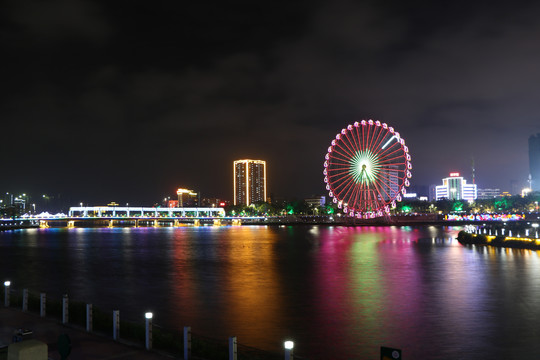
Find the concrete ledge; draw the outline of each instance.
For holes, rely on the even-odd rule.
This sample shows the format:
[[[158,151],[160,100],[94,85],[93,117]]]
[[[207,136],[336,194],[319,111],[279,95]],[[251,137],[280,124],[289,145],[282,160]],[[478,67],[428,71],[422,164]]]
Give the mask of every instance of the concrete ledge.
[[[8,347],[8,355],[7,360],[48,360],[48,348],[47,344],[37,340],[32,339],[11,344]]]

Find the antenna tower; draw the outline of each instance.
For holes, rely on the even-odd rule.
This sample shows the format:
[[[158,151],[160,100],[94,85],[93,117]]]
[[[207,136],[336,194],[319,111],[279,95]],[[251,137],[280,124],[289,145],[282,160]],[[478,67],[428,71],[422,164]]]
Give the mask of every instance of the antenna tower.
[[[471,157],[472,176],[472,184],[475,184],[475,166],[474,157]]]

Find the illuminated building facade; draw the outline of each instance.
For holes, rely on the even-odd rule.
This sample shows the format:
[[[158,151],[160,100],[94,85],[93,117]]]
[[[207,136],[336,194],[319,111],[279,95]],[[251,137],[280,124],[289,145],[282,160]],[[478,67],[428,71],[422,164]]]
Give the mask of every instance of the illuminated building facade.
[[[477,199],[483,200],[497,198],[497,197],[501,196],[501,190],[497,188],[493,189],[477,189]]]
[[[396,166],[387,166],[382,172],[382,177],[387,190],[388,188],[388,193],[383,193],[382,195],[385,201],[395,198],[399,192],[399,168]]]
[[[477,184],[468,184],[459,173],[455,172],[451,173],[449,177],[443,179],[443,185],[436,186],[436,200],[448,199],[449,200],[463,200],[472,201],[476,200],[477,196]]]
[[[266,182],[266,162],[262,160],[251,160],[247,159],[234,161],[234,180],[234,205],[250,205],[257,202],[265,202],[267,189]]]
[[[202,198],[201,201],[201,206],[206,207],[223,207],[228,205],[228,201],[222,199],[216,198]]]
[[[529,153],[530,179],[530,188],[534,191],[540,191],[540,133],[530,136],[528,141],[529,149]]]
[[[325,206],[326,202],[326,197],[324,196],[315,196],[317,197],[313,197],[304,199],[307,204],[311,207],[314,207]]]
[[[198,196],[198,194],[192,190],[180,188],[177,190],[178,200],[177,206],[180,207],[184,207],[188,206],[190,207],[199,205]]]

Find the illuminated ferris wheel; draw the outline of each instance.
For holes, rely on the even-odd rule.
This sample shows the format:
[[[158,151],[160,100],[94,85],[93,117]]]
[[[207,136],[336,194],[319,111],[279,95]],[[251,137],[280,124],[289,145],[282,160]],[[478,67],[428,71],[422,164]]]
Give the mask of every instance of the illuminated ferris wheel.
[[[332,141],[325,158],[324,167],[324,179],[329,195],[332,199],[345,214],[359,218],[373,218],[389,214],[390,210],[396,207],[396,201],[401,201],[411,178],[411,158],[404,140],[393,128],[379,121],[363,120],[341,130]]]

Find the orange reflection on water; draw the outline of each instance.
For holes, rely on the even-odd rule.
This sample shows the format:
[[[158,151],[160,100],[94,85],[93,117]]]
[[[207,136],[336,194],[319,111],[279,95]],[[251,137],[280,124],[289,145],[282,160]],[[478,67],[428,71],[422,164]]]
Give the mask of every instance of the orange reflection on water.
[[[239,343],[268,348],[268,336],[261,329],[271,326],[279,327],[283,292],[276,273],[275,232],[257,227],[244,226],[235,228],[227,227],[220,228],[178,229],[175,234],[173,261],[172,265],[174,282],[171,286],[174,301],[179,307],[177,314],[179,321],[197,323],[197,328],[192,331],[218,337],[237,336]],[[222,329],[229,329],[229,333],[221,333]]]
[[[259,344],[266,344],[269,340],[264,331],[260,331],[261,323],[265,326],[279,327],[281,322],[280,315],[282,311],[282,301],[283,291],[276,272],[276,250],[275,246],[276,234],[272,231],[263,231],[246,226],[237,228],[227,233],[227,261],[228,265],[223,276],[226,290],[225,294],[227,307],[224,312],[224,317],[237,336],[240,343]]]
[[[171,298],[174,304],[173,309],[174,316],[179,324],[179,327],[191,325],[197,319],[201,316],[201,303],[197,301],[197,284],[193,274],[194,270],[191,262],[193,245],[189,238],[189,231],[185,228],[178,228],[173,235],[172,253],[171,255],[172,259],[171,274],[172,283],[170,287],[172,294]]]

